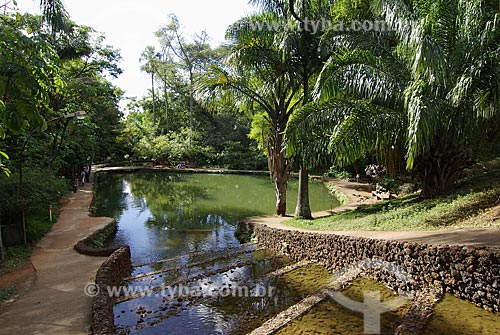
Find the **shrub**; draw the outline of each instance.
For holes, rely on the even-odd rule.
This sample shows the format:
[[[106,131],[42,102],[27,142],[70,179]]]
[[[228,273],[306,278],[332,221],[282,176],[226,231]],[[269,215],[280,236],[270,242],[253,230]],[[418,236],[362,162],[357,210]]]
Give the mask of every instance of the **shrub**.
[[[70,190],[70,184],[68,180],[63,178],[57,177],[54,172],[46,169],[38,168],[23,168],[23,184],[25,204],[25,211],[27,226],[27,237],[29,241],[35,243],[50,229],[51,225],[48,218],[48,211],[50,206],[57,208],[59,200],[64,194]],[[4,225],[21,225],[20,195],[19,188],[19,174],[17,170],[9,177],[0,174],[0,194],[2,194],[0,202],[0,222]],[[7,244],[17,241],[3,241]]]
[[[234,141],[228,141],[224,143],[224,149],[221,153],[217,154],[217,165],[221,166],[227,169],[238,170],[265,170],[267,167],[267,159],[265,155],[256,150],[252,150],[251,148],[244,147],[240,142]]]
[[[340,179],[348,179],[352,178],[352,174],[350,172],[343,170],[339,170],[335,167],[331,167],[329,171],[326,174],[326,176],[333,178]]]
[[[211,151],[211,147],[204,147],[200,145],[200,135],[196,132],[191,133],[188,129],[183,129],[179,132],[172,132],[167,135],[163,135],[152,138],[143,137],[134,149],[137,157],[152,160],[159,163],[170,165],[175,165],[182,161],[187,162],[191,165],[203,165],[206,161]]]

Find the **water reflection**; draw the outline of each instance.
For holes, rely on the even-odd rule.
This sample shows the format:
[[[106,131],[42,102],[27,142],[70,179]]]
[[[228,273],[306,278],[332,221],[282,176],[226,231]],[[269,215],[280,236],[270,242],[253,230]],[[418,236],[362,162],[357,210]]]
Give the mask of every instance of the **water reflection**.
[[[99,174],[96,184],[95,206],[97,215],[111,216],[117,218],[119,229],[113,245],[126,244],[131,246],[133,263],[147,263],[187,253],[234,246],[239,244],[234,235],[235,227],[238,221],[246,217],[260,215],[269,215],[274,213],[274,188],[267,177],[230,175],[186,174],[175,174],[159,172],[139,172],[132,174]],[[312,183],[310,191],[312,210],[323,210],[338,206],[338,202],[332,198],[322,184]],[[289,187],[288,202],[289,209],[294,210],[297,184],[292,182]]]

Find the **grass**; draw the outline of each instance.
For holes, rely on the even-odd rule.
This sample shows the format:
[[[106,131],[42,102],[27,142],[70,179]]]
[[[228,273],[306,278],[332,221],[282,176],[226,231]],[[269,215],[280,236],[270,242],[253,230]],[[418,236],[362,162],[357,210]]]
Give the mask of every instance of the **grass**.
[[[4,261],[0,263],[0,275],[12,272],[20,266],[24,264],[29,259],[31,255],[32,249],[31,247],[17,246],[13,246],[6,249]]]
[[[490,220],[486,214],[490,208],[500,205],[500,170],[480,172],[461,181],[453,191],[447,196],[435,199],[422,200],[417,193],[397,199],[381,202],[352,211],[343,213],[329,217],[311,221],[294,219],[284,222],[289,226],[313,230],[331,230],[335,231],[358,230],[390,231],[405,230],[436,230],[462,228],[496,227],[500,226],[500,220]]]
[[[8,287],[0,288],[0,305],[1,305],[7,301],[15,292],[14,288],[10,286],[6,286]]]

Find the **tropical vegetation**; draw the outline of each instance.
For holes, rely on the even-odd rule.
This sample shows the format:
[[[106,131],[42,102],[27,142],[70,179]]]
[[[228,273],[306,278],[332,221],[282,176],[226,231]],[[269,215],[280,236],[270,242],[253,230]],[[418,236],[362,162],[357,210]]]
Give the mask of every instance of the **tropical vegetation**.
[[[500,2],[490,0],[251,0],[257,10],[228,26],[226,44],[213,47],[204,31],[193,37],[186,36],[178,19],[172,14],[156,32],[157,46],[144,46],[141,69],[151,77],[151,87],[146,97],[130,98],[124,108],[122,91],[110,81],[121,73],[119,51],[105,44],[105,37],[94,30],[71,21],[60,0],[43,0],[43,16],[23,15],[3,4],[0,19],[0,185],[1,192],[0,222],[8,236],[8,243],[33,243],[50,227],[43,216],[69,188],[68,182],[82,167],[92,164],[155,164],[184,167],[220,167],[234,169],[269,169],[276,195],[276,215],[287,215],[286,195],[288,178],[292,172],[299,172],[300,188],[295,217],[312,219],[308,196],[309,173],[364,177],[366,170],[391,179],[383,185],[397,184],[399,180],[416,185],[420,192],[410,197],[410,202],[440,202],[457,184],[472,165],[482,158],[498,156],[500,117]],[[77,120],[75,112],[85,111],[84,120]],[[413,211],[411,206],[397,214]]]

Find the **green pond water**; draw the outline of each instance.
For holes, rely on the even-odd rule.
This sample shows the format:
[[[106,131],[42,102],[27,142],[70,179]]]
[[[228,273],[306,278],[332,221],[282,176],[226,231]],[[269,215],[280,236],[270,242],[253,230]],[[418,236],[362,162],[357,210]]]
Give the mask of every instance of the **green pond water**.
[[[500,334],[500,316],[487,311],[468,302],[447,294],[443,299],[436,304],[431,320],[425,329],[417,335],[487,335]],[[328,334],[360,335],[365,333],[362,314],[350,310],[329,299],[315,306],[307,313],[296,319],[276,333],[277,335]],[[376,291],[380,292],[381,301],[389,301],[397,296],[394,292],[382,284],[366,278],[361,278],[354,281],[351,286],[344,290],[343,294],[353,300],[363,302],[364,298],[364,292],[371,291]],[[411,301],[393,311],[381,314],[381,334],[392,335],[401,323],[404,315],[411,306]]]
[[[108,216],[116,218],[118,223],[118,231],[112,244],[117,245],[126,244],[131,247],[133,264],[139,264],[151,262],[187,253],[228,247],[240,244],[233,235],[238,221],[246,217],[261,215],[272,215],[275,211],[275,194],[273,185],[268,177],[262,176],[203,174],[176,174],[160,172],[138,172],[131,174],[98,174],[95,186],[95,214],[99,216]],[[338,207],[339,203],[321,183],[312,182],[310,186],[310,199],[312,212]],[[297,193],[297,181],[290,181],[288,189],[287,202],[288,211],[292,214],[295,208]]]

